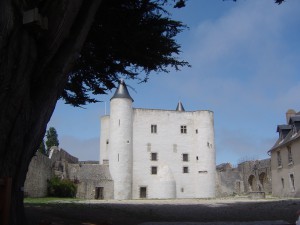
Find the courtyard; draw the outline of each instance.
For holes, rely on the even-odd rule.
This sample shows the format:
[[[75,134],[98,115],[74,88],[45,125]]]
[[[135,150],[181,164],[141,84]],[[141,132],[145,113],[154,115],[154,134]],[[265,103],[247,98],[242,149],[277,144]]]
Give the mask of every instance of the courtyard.
[[[275,221],[267,224],[294,224],[298,217],[296,213],[300,210],[300,199],[284,199],[270,198],[255,200],[251,200],[247,198],[225,198],[223,199],[193,199],[171,200],[68,200],[60,200],[50,201],[46,203],[25,203],[25,211],[28,218],[29,224],[36,225],[41,224],[64,225],[68,224],[81,225],[123,225],[154,224],[149,222],[169,222],[165,224],[199,224],[199,222],[205,222],[208,224],[241,224],[237,222],[249,222],[247,224],[264,224],[263,222],[259,223],[253,221]]]

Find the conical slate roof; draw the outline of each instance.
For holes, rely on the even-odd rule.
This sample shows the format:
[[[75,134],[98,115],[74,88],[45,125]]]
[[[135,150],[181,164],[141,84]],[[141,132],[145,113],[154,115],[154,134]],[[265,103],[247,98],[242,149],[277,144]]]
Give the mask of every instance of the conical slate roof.
[[[130,95],[128,91],[127,87],[124,81],[122,80],[121,80],[118,87],[116,91],[111,99],[111,100],[115,98],[126,98],[132,100],[132,102],[134,101]]]
[[[176,111],[185,111],[185,110],[181,102],[182,101],[179,101],[177,106]]]

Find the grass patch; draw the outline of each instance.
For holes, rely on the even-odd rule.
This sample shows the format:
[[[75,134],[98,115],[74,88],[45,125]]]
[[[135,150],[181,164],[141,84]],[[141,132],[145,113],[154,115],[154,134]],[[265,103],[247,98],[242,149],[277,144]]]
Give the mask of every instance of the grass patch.
[[[33,204],[40,204],[55,203],[60,202],[64,203],[75,202],[79,201],[81,199],[71,198],[66,198],[50,197],[45,197],[41,198],[24,198],[24,203]]]

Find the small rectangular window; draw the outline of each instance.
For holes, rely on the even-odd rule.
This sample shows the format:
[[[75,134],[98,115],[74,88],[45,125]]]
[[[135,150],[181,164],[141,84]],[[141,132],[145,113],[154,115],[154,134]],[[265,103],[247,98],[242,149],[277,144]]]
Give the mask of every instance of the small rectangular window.
[[[156,175],[157,173],[157,167],[156,166],[152,166],[151,169],[151,174]]]
[[[151,133],[157,133],[157,125],[151,125]]]
[[[281,155],[279,151],[277,153],[277,160],[278,166],[282,166],[281,157]]]
[[[183,167],[183,173],[189,173],[189,168],[187,167]]]
[[[157,153],[151,153],[151,161],[157,161]]]
[[[198,129],[194,130],[196,131],[196,134],[198,134]]]
[[[150,152],[151,150],[151,143],[147,143],[147,151]]]
[[[187,132],[187,126],[185,125],[181,125],[181,132],[182,134],[186,134]]]
[[[177,153],[177,144],[173,144],[173,152],[176,153]]]
[[[185,154],[182,154],[182,160],[186,162],[190,160],[187,158],[189,158],[187,153],[183,153]]]
[[[281,178],[282,187],[284,190],[284,178]]]
[[[288,154],[288,163],[292,163],[293,161],[292,153],[291,148],[290,146],[287,146]]]

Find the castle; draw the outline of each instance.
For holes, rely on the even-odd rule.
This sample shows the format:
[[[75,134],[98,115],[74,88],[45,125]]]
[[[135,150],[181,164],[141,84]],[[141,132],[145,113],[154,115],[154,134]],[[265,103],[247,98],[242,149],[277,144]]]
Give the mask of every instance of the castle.
[[[129,93],[125,83],[121,81],[110,102],[110,115],[106,115],[101,118],[100,155],[100,164],[104,165],[108,165],[113,182],[113,199],[165,198],[202,198],[215,197],[215,175],[216,171],[215,156],[214,131],[214,123],[213,112],[205,110],[193,111],[185,111],[180,101],[176,110],[147,109],[133,108],[133,100]]]

